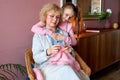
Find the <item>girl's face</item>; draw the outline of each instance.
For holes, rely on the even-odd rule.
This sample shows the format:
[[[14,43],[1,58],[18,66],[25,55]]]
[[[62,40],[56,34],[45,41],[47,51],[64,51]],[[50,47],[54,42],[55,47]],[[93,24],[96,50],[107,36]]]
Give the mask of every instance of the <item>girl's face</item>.
[[[47,12],[46,21],[46,27],[52,28],[56,28],[59,22],[60,18],[60,11],[56,11],[52,10],[52,11]]]
[[[69,8],[65,8],[63,12],[62,19],[62,21],[68,21],[73,15],[74,17],[74,13],[73,9]]]

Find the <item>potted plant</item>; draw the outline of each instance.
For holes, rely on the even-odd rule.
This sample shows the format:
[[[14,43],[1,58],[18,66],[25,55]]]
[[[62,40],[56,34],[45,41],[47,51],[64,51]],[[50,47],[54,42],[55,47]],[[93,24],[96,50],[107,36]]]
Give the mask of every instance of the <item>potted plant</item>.
[[[98,17],[98,21],[100,22],[105,21],[105,26],[104,24],[105,28],[109,28],[110,26],[109,19],[112,13],[111,9],[106,9],[106,11],[102,11]]]
[[[12,77],[12,80],[21,80],[19,76],[20,73],[22,76],[26,76],[26,67],[21,65],[22,64],[17,64],[10,63],[6,64],[1,64],[0,67],[0,80],[11,80]]]
[[[112,13],[111,9],[106,9],[106,11],[102,11],[98,17],[98,19],[100,22],[104,20],[109,19],[109,18]]]

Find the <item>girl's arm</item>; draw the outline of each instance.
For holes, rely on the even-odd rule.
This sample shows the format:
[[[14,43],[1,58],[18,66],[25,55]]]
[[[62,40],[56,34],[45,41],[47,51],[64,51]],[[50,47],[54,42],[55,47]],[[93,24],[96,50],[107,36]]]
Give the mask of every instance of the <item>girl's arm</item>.
[[[73,46],[77,44],[77,41],[75,37],[74,38],[74,33],[72,29],[72,24],[68,22],[64,22],[66,23],[61,23],[59,26],[59,28],[68,33],[68,36],[64,36],[60,34],[56,33],[58,34],[52,34],[52,38],[55,40],[64,40],[66,44],[71,45]],[[53,37],[53,35],[54,35],[54,36]]]
[[[63,29],[67,29],[64,31],[68,32],[68,37],[64,37],[66,38],[64,39],[67,44],[68,42],[73,46],[75,46],[77,43],[77,41],[75,37],[74,38],[74,33],[72,28],[72,24],[68,22],[67,21],[67,25],[66,28]]]
[[[52,32],[52,31],[45,29],[44,28],[45,24],[41,21],[36,24],[34,25],[33,26],[31,30],[33,32],[37,34],[46,35],[46,34],[50,34],[51,36]]]
[[[77,41],[75,37],[74,38],[74,33],[72,29],[72,27],[71,27],[68,32],[69,36],[70,37],[66,37],[66,41],[65,39],[66,42],[71,39],[71,45],[74,46],[77,44]]]
[[[60,40],[64,40],[67,45],[72,45],[73,46],[77,44],[77,40],[75,39],[74,34],[72,30],[73,29],[71,29],[68,34],[70,35],[66,36],[65,36],[61,34],[57,33],[53,33],[51,36],[53,39],[59,41]]]

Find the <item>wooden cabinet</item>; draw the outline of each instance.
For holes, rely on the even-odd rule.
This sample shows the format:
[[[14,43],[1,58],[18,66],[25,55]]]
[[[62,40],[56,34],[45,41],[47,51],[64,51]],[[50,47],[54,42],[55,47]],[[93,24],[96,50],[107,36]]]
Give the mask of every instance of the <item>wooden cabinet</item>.
[[[78,43],[75,47],[75,48],[79,53],[79,54],[91,68],[92,69],[92,73],[94,73],[114,63],[115,62],[120,60],[120,29],[116,29],[118,30],[101,30],[101,32],[99,33],[83,33],[79,35],[78,39]]]

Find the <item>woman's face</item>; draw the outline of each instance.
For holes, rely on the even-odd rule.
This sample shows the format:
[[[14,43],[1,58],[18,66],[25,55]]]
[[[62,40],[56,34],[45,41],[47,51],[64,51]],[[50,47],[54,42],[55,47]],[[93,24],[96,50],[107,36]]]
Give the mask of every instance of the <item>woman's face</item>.
[[[46,27],[52,28],[56,28],[60,20],[60,11],[56,11],[52,10],[52,11],[47,12],[46,21]]]
[[[62,21],[68,21],[70,17],[71,18],[73,15],[74,17],[74,13],[73,9],[69,8],[65,8],[63,12],[62,19]]]

